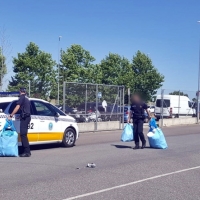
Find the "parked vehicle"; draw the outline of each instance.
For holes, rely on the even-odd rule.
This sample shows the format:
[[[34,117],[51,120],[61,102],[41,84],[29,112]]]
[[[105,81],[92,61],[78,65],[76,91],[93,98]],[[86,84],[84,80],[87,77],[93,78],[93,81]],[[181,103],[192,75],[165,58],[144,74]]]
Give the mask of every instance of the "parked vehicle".
[[[196,112],[193,106],[192,102],[190,102],[190,100],[187,96],[171,95],[164,95],[162,101],[161,95],[158,95],[156,101],[155,111],[155,115],[157,119],[160,119],[161,117],[162,109],[163,111],[163,118],[173,118],[181,116],[192,116],[196,114]],[[163,110],[162,108],[163,106]]]
[[[55,105],[55,106],[64,112],[69,115],[71,114],[75,114],[74,110],[68,106],[66,104],[65,107],[65,112],[64,110],[64,106],[62,105]]]
[[[155,106],[148,106],[148,109],[150,113],[155,113]]]
[[[39,144],[60,143],[66,147],[74,147],[75,143],[79,136],[79,130],[77,124],[73,118],[67,115],[56,107],[49,103],[41,99],[30,98],[31,110],[31,121],[28,127],[28,138],[31,145]],[[19,98],[17,97],[12,97],[12,92],[1,92],[0,105],[0,129],[2,129],[5,122],[6,117],[11,114],[15,107]],[[18,134],[20,134],[20,109],[12,118],[13,122]],[[18,145],[21,145],[21,138],[19,137]]]
[[[96,102],[90,102],[86,103],[83,103],[78,106],[76,114],[75,114],[77,122],[86,122],[97,121],[95,120],[100,121],[102,121],[101,116],[101,112],[99,111],[104,111],[105,113],[105,109],[102,107],[101,103],[98,104],[97,115],[97,119],[96,116]]]

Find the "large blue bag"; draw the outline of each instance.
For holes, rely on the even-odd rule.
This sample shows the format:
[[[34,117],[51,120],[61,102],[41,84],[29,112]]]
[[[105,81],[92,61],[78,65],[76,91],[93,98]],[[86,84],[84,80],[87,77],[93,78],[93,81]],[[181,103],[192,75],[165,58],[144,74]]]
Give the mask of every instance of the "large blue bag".
[[[125,142],[129,142],[134,140],[133,130],[133,126],[129,124],[127,124],[124,128],[124,129],[121,136],[121,141]]]
[[[0,156],[13,157],[17,157],[18,155],[18,133],[17,133],[12,120],[9,120],[7,119],[3,129],[0,133]]]
[[[164,149],[168,148],[168,146],[163,133],[161,129],[160,128],[156,128],[151,132],[150,132],[147,134],[149,142],[151,148]]]

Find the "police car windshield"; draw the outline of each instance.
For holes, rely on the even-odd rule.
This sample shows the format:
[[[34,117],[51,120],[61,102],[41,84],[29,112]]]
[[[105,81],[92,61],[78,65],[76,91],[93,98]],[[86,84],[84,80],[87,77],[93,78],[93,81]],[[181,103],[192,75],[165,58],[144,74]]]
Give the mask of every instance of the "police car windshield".
[[[52,109],[56,112],[58,113],[62,116],[66,116],[67,115],[60,110],[60,109],[55,106],[54,106],[51,104],[49,104]]]
[[[4,103],[0,103],[0,108],[2,111],[3,112],[4,112],[6,108],[7,108],[10,103],[11,102],[2,102]]]

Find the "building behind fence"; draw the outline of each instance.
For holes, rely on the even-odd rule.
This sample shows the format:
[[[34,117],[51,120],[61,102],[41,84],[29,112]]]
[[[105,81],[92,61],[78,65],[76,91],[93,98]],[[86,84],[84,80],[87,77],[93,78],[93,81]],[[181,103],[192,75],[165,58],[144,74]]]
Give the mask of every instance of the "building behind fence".
[[[109,123],[112,128],[120,129],[124,127],[124,86],[91,84],[83,83],[64,82],[63,87],[63,110],[68,114],[75,118],[78,123],[84,123],[84,125],[80,124],[78,126],[87,126],[88,130],[92,126],[91,131],[104,130],[109,130]]]

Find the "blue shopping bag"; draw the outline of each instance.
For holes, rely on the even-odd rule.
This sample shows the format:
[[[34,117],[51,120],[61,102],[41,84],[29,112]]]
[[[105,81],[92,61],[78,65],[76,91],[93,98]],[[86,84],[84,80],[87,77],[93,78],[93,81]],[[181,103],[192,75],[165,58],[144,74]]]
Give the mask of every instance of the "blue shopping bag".
[[[0,156],[13,157],[17,157],[18,155],[18,133],[17,133],[12,120],[9,120],[7,119],[4,126],[2,131],[0,133]]]
[[[164,149],[168,148],[168,146],[163,133],[161,129],[159,128],[154,129],[152,132],[150,132],[147,134],[149,142],[151,148]]]
[[[124,129],[121,136],[121,141],[125,142],[129,142],[134,140],[133,130],[134,132],[134,130],[132,125],[128,124],[124,127]]]

